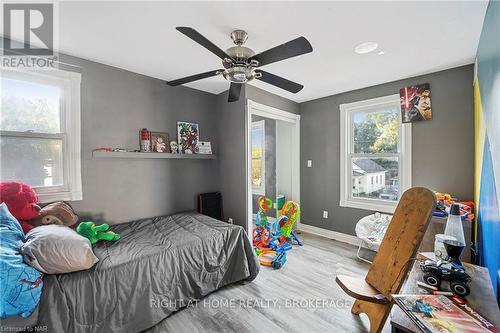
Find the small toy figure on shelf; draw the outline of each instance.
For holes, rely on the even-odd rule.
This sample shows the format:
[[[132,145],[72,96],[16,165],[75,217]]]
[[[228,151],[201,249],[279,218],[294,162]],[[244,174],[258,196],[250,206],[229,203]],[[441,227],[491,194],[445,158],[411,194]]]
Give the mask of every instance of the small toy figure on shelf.
[[[174,141],[174,140],[170,142],[170,150],[172,154],[177,154],[178,152],[178,146],[177,141]]]
[[[140,130],[140,148],[141,152],[150,152],[151,150],[150,136],[150,132],[145,128],[144,128]]]

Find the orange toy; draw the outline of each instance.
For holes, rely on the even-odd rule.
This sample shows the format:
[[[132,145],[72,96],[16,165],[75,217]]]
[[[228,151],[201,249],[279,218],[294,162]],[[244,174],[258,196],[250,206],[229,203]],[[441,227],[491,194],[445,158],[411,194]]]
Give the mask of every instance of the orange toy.
[[[262,250],[260,254],[259,255],[259,260],[261,265],[266,266],[272,266],[273,261],[277,254],[276,251],[272,250]]]
[[[253,238],[253,242],[254,246],[255,246],[261,250],[265,250],[268,249],[272,236],[268,229],[260,226],[254,228]]]
[[[272,199],[268,198],[264,196],[260,196],[259,198],[258,196],[258,207],[263,210],[268,210],[272,209],[273,202]]]

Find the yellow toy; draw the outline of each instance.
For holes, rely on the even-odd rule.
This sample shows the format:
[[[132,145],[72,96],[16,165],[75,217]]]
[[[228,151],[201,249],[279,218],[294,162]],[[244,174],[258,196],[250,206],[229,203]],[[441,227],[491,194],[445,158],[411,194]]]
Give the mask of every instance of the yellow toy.
[[[278,216],[286,216],[287,218],[280,221],[280,225],[281,233],[284,237],[289,238],[292,233],[294,224],[300,215],[300,207],[296,202],[292,201],[287,201],[283,206]]]

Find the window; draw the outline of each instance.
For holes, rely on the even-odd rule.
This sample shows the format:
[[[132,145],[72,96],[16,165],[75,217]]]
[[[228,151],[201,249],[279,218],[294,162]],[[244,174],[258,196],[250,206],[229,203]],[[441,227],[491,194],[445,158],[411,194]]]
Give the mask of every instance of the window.
[[[265,195],[265,120],[261,120],[259,121],[252,122],[251,142],[252,152],[251,150],[252,158],[252,164],[251,168],[252,176],[252,190],[253,194]]]
[[[393,95],[354,103],[340,105],[341,119],[341,167],[340,206],[380,211],[389,213],[393,212],[402,193],[411,186],[411,124],[402,124],[399,95]]]
[[[0,120],[0,181],[20,181],[32,186],[38,194],[41,203],[59,200],[82,200],[81,181],[80,136],[80,74],[62,71],[27,72],[2,70],[0,87],[1,91]]]

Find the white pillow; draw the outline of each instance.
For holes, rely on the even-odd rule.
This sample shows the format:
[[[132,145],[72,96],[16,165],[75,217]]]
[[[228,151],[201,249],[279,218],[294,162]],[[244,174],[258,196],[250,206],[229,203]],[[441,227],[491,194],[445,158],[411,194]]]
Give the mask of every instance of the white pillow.
[[[22,245],[21,250],[25,262],[29,265],[44,273],[51,274],[67,273],[91,268],[94,264],[98,262],[98,258],[94,255],[90,241],[69,227],[54,224],[33,228],[26,236],[26,242]]]

